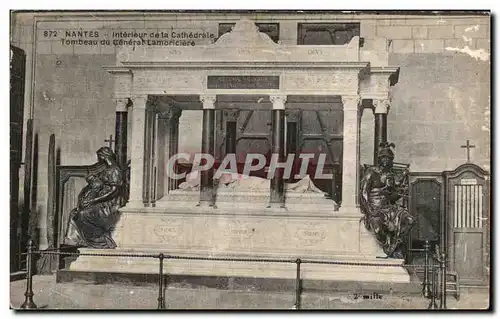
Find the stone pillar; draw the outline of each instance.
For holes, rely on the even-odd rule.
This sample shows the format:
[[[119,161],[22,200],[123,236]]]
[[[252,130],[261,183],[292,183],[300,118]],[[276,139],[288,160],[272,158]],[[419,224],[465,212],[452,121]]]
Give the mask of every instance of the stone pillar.
[[[201,152],[204,154],[209,154],[214,156],[215,132],[215,107],[216,95],[203,95],[199,97],[203,105],[203,115],[202,138]],[[214,171],[213,167],[200,172],[200,206],[214,206],[214,192],[213,194],[214,185],[213,181]]]
[[[285,162],[285,104],[287,99],[287,95],[275,95],[269,97],[273,105],[272,116],[272,147],[271,151],[273,157],[277,155],[278,164]],[[274,174],[270,182],[270,205],[279,204],[283,208],[285,203],[284,189],[283,168],[277,168],[274,172]]]
[[[169,146],[169,158],[174,155],[178,153],[179,137],[179,119],[182,113],[182,109],[175,107],[171,107],[169,113],[169,125],[170,129],[169,132],[170,136],[168,140]],[[176,189],[178,185],[179,180],[170,178],[168,183],[169,191]],[[174,165],[174,171],[176,168]]]
[[[286,132],[287,136],[286,141],[286,150],[287,154],[295,154],[297,152],[297,148],[299,143],[298,139],[300,128],[300,123],[299,119],[301,116],[301,110],[286,110],[285,114],[286,118]]]
[[[168,174],[166,165],[171,157],[178,152],[178,133],[179,121],[182,111],[179,107],[172,106],[165,112],[159,114],[158,119],[158,153],[157,157],[158,161],[158,167],[157,200],[166,195],[172,190],[176,189],[177,185],[177,180],[170,177]],[[175,172],[175,166],[173,168]]]
[[[157,132],[158,118],[158,114],[157,110],[153,109],[149,112],[150,120],[150,135],[149,142],[150,146],[149,155],[150,159],[149,182],[149,201],[152,207],[155,207],[156,200],[157,186],[158,181],[157,177],[158,165],[157,155],[158,139]]]
[[[300,126],[301,110],[296,109],[294,110],[285,110],[286,132],[286,142],[285,151],[288,156],[293,154],[294,158],[294,162],[291,173],[290,179],[294,179],[295,175],[300,173],[300,162],[298,159],[297,153],[300,141],[299,140],[300,132],[301,128]]]
[[[355,95],[356,96],[342,96],[343,108],[343,126],[344,130],[343,135],[342,184],[342,207],[354,207],[358,206],[359,180],[359,128],[361,115],[360,100],[359,96]]]
[[[143,160],[144,164],[143,183],[143,203],[145,207],[149,207],[153,200],[154,195],[153,192],[154,184],[155,141],[156,113],[152,108],[148,105],[146,109],[145,127],[144,144],[144,155]]]
[[[388,100],[373,100],[374,108],[374,157],[373,164],[378,165],[377,156],[380,143],[387,142],[387,116],[389,109],[389,104]]]
[[[127,140],[128,108],[131,104],[131,100],[127,98],[125,99],[115,99],[116,111],[115,136],[115,151],[117,158],[118,163],[126,170],[127,164]]]
[[[237,121],[239,116],[239,112],[238,108],[233,110],[228,110],[224,111],[225,117],[226,126],[225,151],[226,154],[235,154],[236,152],[237,125]]]
[[[132,131],[131,154],[131,160],[130,193],[129,199],[130,205],[140,207],[138,206],[143,206],[143,189],[144,165],[145,143],[144,144],[146,127],[146,111],[147,95],[141,95],[133,97],[132,101]]]

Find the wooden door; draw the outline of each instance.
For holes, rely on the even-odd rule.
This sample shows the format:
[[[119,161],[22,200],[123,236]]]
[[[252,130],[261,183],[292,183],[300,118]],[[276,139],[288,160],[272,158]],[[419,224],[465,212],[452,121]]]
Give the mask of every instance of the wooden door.
[[[444,184],[443,179],[440,173],[411,172],[409,178],[409,212],[415,218],[415,223],[410,232],[409,245],[409,262],[423,260],[423,253],[417,251],[424,248],[425,241],[428,240],[432,248],[436,245],[442,246],[443,241],[442,217],[444,214]]]
[[[300,112],[298,141],[297,150],[297,154],[302,153],[316,153],[315,158],[310,165],[308,172],[317,187],[329,194],[337,203],[341,203],[342,185],[341,180],[342,174],[341,170],[343,142],[343,112],[341,106],[337,104],[331,104],[329,109],[317,110],[304,110]],[[320,153],[326,154],[324,169],[324,173],[333,174],[333,180],[315,179],[314,177]]]
[[[489,266],[490,246],[489,235],[490,231],[489,188],[488,173],[477,166],[472,164],[463,164],[453,171],[444,173],[446,180],[446,223],[449,263],[449,267],[459,274],[461,283],[476,285],[477,284],[487,284],[489,275]]]
[[[216,118],[216,161],[221,161],[229,153],[235,153],[238,167],[238,172],[242,174],[245,163],[246,155],[250,153],[255,153],[264,155],[269,162],[268,156],[271,152],[271,110],[226,109],[228,110],[218,111]],[[267,174],[264,168],[262,170],[251,172],[251,176],[257,176],[265,178]]]

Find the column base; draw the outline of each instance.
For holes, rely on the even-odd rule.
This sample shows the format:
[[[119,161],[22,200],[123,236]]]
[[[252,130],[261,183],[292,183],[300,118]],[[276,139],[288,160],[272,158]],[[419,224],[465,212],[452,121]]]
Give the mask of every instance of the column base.
[[[129,200],[126,205],[126,207],[133,208],[142,208],[146,207],[143,202],[141,198],[140,200],[134,199],[136,200]]]
[[[273,203],[269,202],[266,207],[267,208],[278,209],[282,208],[280,209],[286,209],[286,204],[284,203]]]
[[[206,201],[201,201],[197,203],[196,207],[205,208],[215,208],[213,209],[217,208],[216,204],[212,202]]]

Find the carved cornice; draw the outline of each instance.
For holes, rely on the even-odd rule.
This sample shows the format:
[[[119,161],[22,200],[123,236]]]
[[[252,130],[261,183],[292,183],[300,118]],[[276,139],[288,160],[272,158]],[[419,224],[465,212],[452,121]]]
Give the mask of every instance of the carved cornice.
[[[119,66],[107,67],[108,70],[116,70],[125,68],[128,69],[141,69],[145,68],[152,69],[176,69],[174,70],[186,69],[191,70],[196,69],[203,70],[208,68],[215,69],[223,69],[227,70],[240,69],[252,69],[261,68],[277,70],[289,69],[292,70],[302,70],[305,68],[326,71],[331,71],[332,69],[347,70],[357,69],[360,70],[368,68],[369,62],[349,61],[344,62],[334,61],[305,61],[297,60],[296,62],[284,61],[228,61],[224,62],[218,61],[209,62],[193,61],[138,61],[122,62],[123,66]]]

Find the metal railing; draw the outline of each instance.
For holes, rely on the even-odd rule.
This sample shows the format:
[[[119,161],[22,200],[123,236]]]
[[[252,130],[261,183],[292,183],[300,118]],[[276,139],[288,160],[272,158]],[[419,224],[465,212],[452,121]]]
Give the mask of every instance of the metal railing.
[[[295,302],[292,309],[301,310],[301,294],[302,290],[301,279],[301,264],[320,264],[354,266],[393,267],[401,267],[401,265],[376,263],[354,262],[332,261],[296,259],[263,259],[241,258],[204,257],[188,256],[178,256],[161,253],[157,254],[117,254],[95,253],[77,253],[43,250],[45,251],[35,250],[34,242],[31,239],[28,244],[27,254],[27,270],[25,300],[20,309],[36,309],[38,308],[33,299],[34,295],[33,290],[33,256],[46,254],[50,255],[71,256],[121,257],[138,258],[156,258],[159,260],[158,283],[159,290],[157,299],[158,303],[157,310],[166,309],[165,304],[165,296],[164,281],[168,278],[168,274],[164,273],[164,264],[170,259],[188,260],[254,262],[292,263],[296,264],[295,292]],[[431,256],[430,251],[430,246],[427,241],[424,248],[425,256],[425,265],[403,265],[407,268],[424,268],[424,279],[422,283],[422,293],[426,298],[430,299],[428,309],[446,309],[446,278],[445,257],[444,253],[440,255]],[[430,263],[432,257],[438,262],[436,263]],[[440,300],[439,307],[436,302],[438,298]]]

